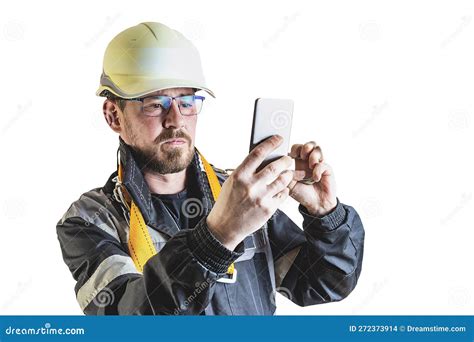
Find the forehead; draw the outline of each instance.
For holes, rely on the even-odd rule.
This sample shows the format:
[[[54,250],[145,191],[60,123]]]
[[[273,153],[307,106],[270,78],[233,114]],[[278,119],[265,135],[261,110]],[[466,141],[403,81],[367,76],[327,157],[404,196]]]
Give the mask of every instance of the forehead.
[[[177,96],[194,94],[194,89],[192,88],[167,88],[169,89],[164,89],[147,94],[146,96],[154,96],[158,95],[171,96]]]

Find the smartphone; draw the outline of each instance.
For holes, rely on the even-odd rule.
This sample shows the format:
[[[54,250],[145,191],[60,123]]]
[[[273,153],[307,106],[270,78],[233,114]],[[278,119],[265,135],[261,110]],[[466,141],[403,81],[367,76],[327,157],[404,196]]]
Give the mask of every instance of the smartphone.
[[[293,111],[294,104],[293,100],[285,99],[257,98],[255,102],[253,120],[250,143],[250,151],[254,149],[259,143],[272,136],[277,134],[283,137],[283,141],[281,145],[266,157],[263,163],[257,168],[257,172],[259,171],[271,162],[283,156],[288,155],[290,146],[290,139]]]

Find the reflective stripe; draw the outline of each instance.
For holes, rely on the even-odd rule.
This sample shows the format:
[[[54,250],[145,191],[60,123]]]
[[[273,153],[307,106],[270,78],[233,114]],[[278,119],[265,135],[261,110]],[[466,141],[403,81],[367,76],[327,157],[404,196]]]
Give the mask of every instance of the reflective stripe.
[[[80,306],[83,311],[99,292],[105,288],[111,281],[120,276],[126,274],[140,274],[137,270],[132,260],[129,256],[113,255],[104,260],[97,268],[90,278],[84,284],[79,290],[77,294],[77,300]]]
[[[128,225],[114,206],[111,200],[106,196],[102,190],[94,189],[84,194],[71,205],[58,224],[63,225],[66,221],[68,219],[77,217],[83,220],[87,228],[93,225],[110,235],[120,242],[123,237],[123,231]]]
[[[280,287],[284,279],[295,260],[301,249],[301,246],[298,246],[279,258],[275,263],[275,275],[276,287]]]

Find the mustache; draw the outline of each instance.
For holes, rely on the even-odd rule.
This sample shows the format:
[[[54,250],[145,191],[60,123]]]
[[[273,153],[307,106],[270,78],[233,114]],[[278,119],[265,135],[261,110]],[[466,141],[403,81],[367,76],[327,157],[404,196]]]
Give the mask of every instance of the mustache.
[[[155,143],[158,144],[164,141],[171,139],[175,139],[180,138],[186,140],[190,145],[191,143],[191,138],[188,134],[181,130],[165,130],[155,139]]]

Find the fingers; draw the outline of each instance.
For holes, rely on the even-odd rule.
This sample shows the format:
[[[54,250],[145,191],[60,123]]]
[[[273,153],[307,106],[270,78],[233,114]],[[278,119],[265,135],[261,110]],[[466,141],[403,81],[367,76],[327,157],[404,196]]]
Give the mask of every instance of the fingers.
[[[293,163],[293,159],[288,156],[284,156],[270,163],[261,170],[256,174],[256,180],[262,180],[266,182],[266,184],[273,180],[285,170],[289,169]]]
[[[314,169],[312,168],[318,163],[322,162],[323,160],[322,150],[321,150],[320,146],[316,146],[310,153],[308,159],[308,165],[310,169]]]
[[[293,179],[293,171],[291,170],[286,170],[280,174],[273,182],[268,185],[267,186],[267,191],[268,195],[272,197],[276,195],[289,186]]]
[[[291,151],[289,155],[293,158],[295,158],[295,168],[294,179],[298,181],[308,178],[310,178],[310,175],[317,164],[323,162],[323,156],[321,148],[316,142],[312,141],[303,144],[296,144],[292,146]]]
[[[303,145],[301,144],[293,144],[290,151],[290,157],[295,158],[300,158],[300,155],[301,149]]]
[[[323,162],[315,165],[315,166],[312,173],[312,179],[317,182],[319,182],[324,174],[325,177],[326,176],[328,176],[332,174],[333,172],[331,167],[327,164]]]
[[[304,180],[302,179],[307,178],[306,173],[306,171],[304,170],[295,170],[294,173],[294,179],[297,181]]]
[[[309,155],[313,149],[317,146],[319,146],[315,143],[317,142],[311,141],[307,143],[306,143],[302,146],[300,154],[300,158],[304,160],[307,160]]]
[[[319,154],[321,161],[323,158],[321,148],[319,147],[315,141],[311,141],[304,144],[294,144],[291,148],[290,154],[289,155],[293,158],[308,160],[313,151],[317,151],[315,156],[313,157],[316,161]]]
[[[274,196],[272,198],[273,203],[276,208],[282,203],[289,197],[290,189],[287,187],[284,188],[284,189],[279,192]]]
[[[288,186],[287,187],[289,190],[289,196],[292,196],[292,193],[295,186],[298,182],[297,180],[293,178],[290,182]]]
[[[254,173],[257,168],[264,160],[267,155],[274,150],[283,142],[283,138],[278,135],[274,135],[257,145],[237,168],[235,171],[238,172],[249,173]]]

